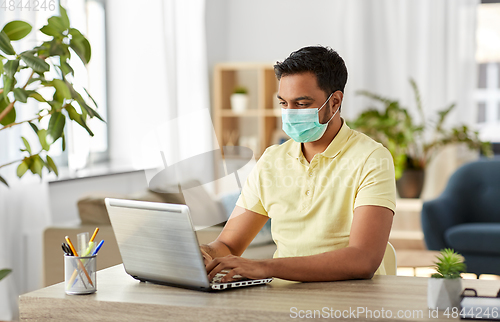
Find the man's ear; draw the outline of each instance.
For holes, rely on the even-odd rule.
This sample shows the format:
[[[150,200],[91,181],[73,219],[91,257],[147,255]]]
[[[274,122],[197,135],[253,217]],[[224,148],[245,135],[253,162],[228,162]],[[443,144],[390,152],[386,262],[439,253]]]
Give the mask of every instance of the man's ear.
[[[337,91],[333,93],[332,98],[331,108],[335,110],[342,104],[343,98],[343,92],[342,92],[339,90],[337,90]]]

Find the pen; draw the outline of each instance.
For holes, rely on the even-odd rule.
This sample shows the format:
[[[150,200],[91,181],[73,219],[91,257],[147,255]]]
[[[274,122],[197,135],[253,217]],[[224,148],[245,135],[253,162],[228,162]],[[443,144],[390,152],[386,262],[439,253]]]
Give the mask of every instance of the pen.
[[[104,242],[104,240],[101,240],[91,255],[92,256],[98,255],[97,254],[98,252],[102,246]],[[73,273],[73,275],[71,279],[70,280],[70,284],[71,282],[75,277],[75,273]],[[76,278],[72,286],[74,286],[75,283],[76,285],[77,280]]]
[[[77,262],[81,269],[83,269],[84,272],[89,282],[92,286],[94,286],[90,277],[87,271],[80,260],[77,259]],[[65,238],[70,248],[75,256],[78,256],[78,254],[74,248],[73,243],[72,245],[71,241],[67,235]],[[68,285],[70,285],[69,283]]]
[[[98,252],[102,246],[104,242],[104,240],[101,240],[97,246],[92,254],[92,256],[97,255]]]

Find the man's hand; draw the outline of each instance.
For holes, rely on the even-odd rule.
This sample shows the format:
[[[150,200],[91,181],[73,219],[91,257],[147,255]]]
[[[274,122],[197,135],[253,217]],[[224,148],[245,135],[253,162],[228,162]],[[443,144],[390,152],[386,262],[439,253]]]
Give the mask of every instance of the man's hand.
[[[220,282],[229,282],[241,279],[241,277],[232,278],[237,274],[244,278],[253,279],[259,279],[271,277],[267,263],[267,260],[252,260],[233,255],[228,255],[226,256],[213,259],[206,267],[209,281],[212,281],[215,275],[223,270],[229,271]]]
[[[207,266],[207,264],[209,264],[213,259],[211,255],[206,251],[205,251],[203,247],[200,247],[201,253],[203,257],[204,261],[204,265]]]

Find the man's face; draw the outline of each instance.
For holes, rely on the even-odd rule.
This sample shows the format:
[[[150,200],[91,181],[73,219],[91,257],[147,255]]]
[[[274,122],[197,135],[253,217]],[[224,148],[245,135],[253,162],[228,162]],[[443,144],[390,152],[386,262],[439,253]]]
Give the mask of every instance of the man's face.
[[[278,98],[282,107],[286,109],[315,108],[320,108],[328,98],[328,95],[318,87],[316,76],[312,73],[306,72],[304,73],[282,76],[279,85]],[[324,116],[331,115],[330,110],[331,103],[331,99],[320,112],[320,122],[329,119]]]

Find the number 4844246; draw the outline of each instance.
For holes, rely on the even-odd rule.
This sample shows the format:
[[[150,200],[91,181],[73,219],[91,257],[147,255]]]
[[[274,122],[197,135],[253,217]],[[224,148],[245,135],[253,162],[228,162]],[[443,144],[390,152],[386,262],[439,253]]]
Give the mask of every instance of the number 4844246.
[[[488,308],[490,307],[483,308],[479,307],[467,308],[462,308],[460,311],[457,307],[451,308],[453,309],[447,308],[442,314],[448,318],[458,318],[459,316],[463,318],[474,319],[498,319],[500,315],[499,312],[498,307]]]
[[[54,11],[56,8],[56,0],[3,0],[0,6],[0,10],[9,11]]]

